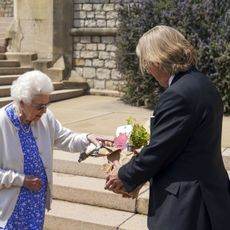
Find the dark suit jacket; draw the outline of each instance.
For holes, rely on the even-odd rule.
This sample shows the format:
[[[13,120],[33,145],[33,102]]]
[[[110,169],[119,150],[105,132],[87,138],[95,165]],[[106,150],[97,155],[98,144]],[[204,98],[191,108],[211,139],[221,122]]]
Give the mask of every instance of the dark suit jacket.
[[[191,68],[189,71],[175,75],[172,84],[161,96],[157,105],[154,116],[151,120],[151,136],[149,145],[145,146],[140,153],[138,157],[134,158],[127,164],[120,168],[118,175],[124,184],[125,188],[130,192],[136,187],[146,181],[151,180],[148,219],[148,228],[156,230],[196,230],[200,229],[199,224],[203,221],[197,219],[200,214],[202,204],[205,208],[209,219],[211,223],[211,230],[230,230],[230,188],[228,176],[223,163],[221,152],[221,136],[223,109],[221,98],[216,89],[209,79],[194,68]]]

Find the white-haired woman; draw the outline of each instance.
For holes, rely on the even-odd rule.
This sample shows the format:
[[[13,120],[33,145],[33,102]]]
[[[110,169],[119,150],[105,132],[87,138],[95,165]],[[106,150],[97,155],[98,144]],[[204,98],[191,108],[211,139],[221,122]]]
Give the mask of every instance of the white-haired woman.
[[[11,89],[11,95],[13,102],[0,109],[0,200],[0,229],[34,229],[38,230],[43,228],[45,208],[50,209],[52,186],[52,152],[54,146],[60,149],[71,152],[83,151],[87,146],[91,142],[97,145],[100,138],[92,134],[89,135],[85,134],[74,133],[70,130],[65,128],[56,120],[51,112],[47,108],[49,101],[49,95],[53,90],[53,86],[49,77],[43,73],[35,70],[26,73],[20,76],[17,80],[13,82]]]

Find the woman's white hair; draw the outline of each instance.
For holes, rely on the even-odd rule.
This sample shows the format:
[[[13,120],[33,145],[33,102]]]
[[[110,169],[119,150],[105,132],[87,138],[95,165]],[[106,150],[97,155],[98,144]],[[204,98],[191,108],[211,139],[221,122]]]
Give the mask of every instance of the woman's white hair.
[[[34,71],[29,71],[23,74],[16,80],[12,83],[11,90],[11,96],[14,102],[15,102],[19,105],[21,101],[22,101],[28,104],[31,104],[32,99],[37,95],[49,95],[54,89],[53,90],[53,85],[51,79],[45,74],[40,71],[36,70],[32,70]]]

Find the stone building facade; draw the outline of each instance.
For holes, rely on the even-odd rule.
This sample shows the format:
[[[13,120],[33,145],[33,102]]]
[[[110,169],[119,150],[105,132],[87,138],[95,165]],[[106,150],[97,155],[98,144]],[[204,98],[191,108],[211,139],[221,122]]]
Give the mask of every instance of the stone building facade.
[[[68,61],[68,69],[72,69],[75,75],[88,82],[90,88],[113,90],[119,90],[124,83],[121,75],[117,69],[116,58],[116,42],[117,30],[119,23],[118,10],[121,3],[131,4],[142,0],[49,0],[51,1],[43,0],[36,1],[26,0],[15,1],[13,0],[0,0],[0,8],[2,13],[0,16],[13,16],[13,11],[15,14],[16,23],[14,34],[21,34],[23,35],[19,42],[15,39],[15,44],[20,43],[17,48],[16,52],[37,52],[39,58],[53,58],[53,62],[57,61],[59,56]],[[43,33],[42,37],[36,36]],[[42,38],[42,42],[38,40]],[[35,44],[43,44],[44,46]]]
[[[71,31],[73,38],[73,67],[79,75],[86,79],[91,88],[101,89],[118,90],[123,81],[120,74],[116,68],[116,37],[117,27],[119,23],[118,16],[118,9],[120,6],[120,0],[74,0],[74,17],[73,24],[74,28]]]

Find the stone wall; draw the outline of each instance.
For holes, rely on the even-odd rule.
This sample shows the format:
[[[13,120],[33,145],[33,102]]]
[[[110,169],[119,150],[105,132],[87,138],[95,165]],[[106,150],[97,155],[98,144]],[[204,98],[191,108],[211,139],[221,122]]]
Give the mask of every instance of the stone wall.
[[[14,0],[0,0],[0,17],[13,17],[14,15]]]
[[[101,89],[118,90],[122,82],[121,74],[117,71],[115,57],[116,49],[116,34],[118,23],[119,23],[117,11],[120,5],[121,0],[74,0],[74,18],[73,25],[74,27],[71,32],[73,36],[73,68],[76,70],[77,74],[87,80],[91,88]]]

